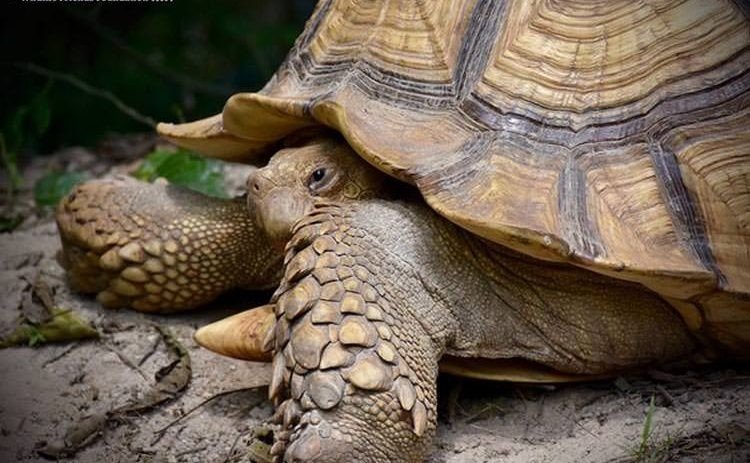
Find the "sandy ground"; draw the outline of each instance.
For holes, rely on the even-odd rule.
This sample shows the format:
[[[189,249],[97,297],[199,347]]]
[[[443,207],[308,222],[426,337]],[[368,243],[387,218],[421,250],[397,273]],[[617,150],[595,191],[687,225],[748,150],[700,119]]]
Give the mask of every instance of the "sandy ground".
[[[88,416],[99,416],[142,399],[159,384],[156,374],[176,358],[159,328],[167,328],[188,352],[192,371],[187,387],[170,400],[144,410],[113,415],[72,455],[55,457],[61,461],[90,462],[221,462],[246,461],[252,428],[272,412],[264,386],[269,374],[267,365],[225,359],[199,348],[191,338],[195,328],[232,312],[263,303],[264,294],[234,294],[205,309],[176,316],[148,316],[129,311],[103,310],[93,299],[70,293],[62,270],[54,258],[60,244],[50,215],[33,210],[28,191],[21,191],[20,208],[26,207],[29,218],[13,233],[0,235],[0,331],[6,333],[16,325],[30,284],[37,276],[53,289],[56,306],[72,310],[93,324],[102,335],[100,340],[0,349],[0,462],[48,461],[38,450],[62,445],[64,436]],[[536,387],[441,378],[440,427],[430,462],[623,462],[627,461],[750,462],[750,367],[733,365],[651,372],[588,384]],[[126,162],[137,153],[107,156],[108,164],[90,152],[74,149],[34,163],[23,171],[29,185],[52,164],[75,166],[96,176],[110,170],[113,164]],[[642,446],[644,424],[652,397],[652,434]],[[242,183],[243,169],[230,171],[229,180],[236,189]]]

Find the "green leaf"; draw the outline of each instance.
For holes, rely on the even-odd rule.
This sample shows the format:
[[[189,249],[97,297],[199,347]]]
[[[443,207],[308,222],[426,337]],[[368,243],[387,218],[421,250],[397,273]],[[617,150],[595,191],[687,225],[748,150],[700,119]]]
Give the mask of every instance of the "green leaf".
[[[38,206],[54,206],[78,184],[86,179],[86,174],[75,172],[65,172],[53,171],[41,178],[34,186],[34,194],[35,200]]]
[[[161,177],[173,183],[213,197],[227,198],[228,196],[224,188],[223,166],[221,162],[201,156],[184,149],[173,151],[161,149],[149,154],[133,174],[136,178],[146,181],[151,182]]]
[[[653,417],[655,409],[654,397],[652,394],[650,401],[649,407],[648,407],[641,434],[641,439],[639,447],[637,451],[638,459],[642,460],[648,449],[650,440],[653,432]]]
[[[24,345],[35,346],[52,342],[65,342],[83,339],[100,337],[98,331],[85,321],[70,310],[56,308],[53,312],[53,316],[50,320],[38,325],[28,322],[21,323],[7,338],[0,340],[0,348]]]
[[[47,340],[43,333],[34,325],[29,325],[28,330],[28,345],[33,348],[35,345],[45,343]]]

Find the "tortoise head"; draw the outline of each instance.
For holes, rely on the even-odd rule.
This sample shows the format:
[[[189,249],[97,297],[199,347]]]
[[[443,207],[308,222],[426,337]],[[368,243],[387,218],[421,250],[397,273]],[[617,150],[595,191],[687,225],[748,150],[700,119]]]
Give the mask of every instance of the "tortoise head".
[[[310,211],[316,198],[325,198],[333,200],[358,199],[380,196],[387,177],[359,157],[345,141],[330,137],[321,137],[310,140],[303,146],[286,148],[279,151],[271,158],[267,166],[259,169],[250,174],[247,181],[248,205],[251,211],[255,213],[257,223],[275,246],[283,247],[290,237],[293,225]]]

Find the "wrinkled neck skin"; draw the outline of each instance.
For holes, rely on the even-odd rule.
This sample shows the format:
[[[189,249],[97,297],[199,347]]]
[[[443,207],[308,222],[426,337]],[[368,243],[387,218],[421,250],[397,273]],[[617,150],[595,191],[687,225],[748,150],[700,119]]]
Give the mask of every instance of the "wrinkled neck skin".
[[[445,353],[460,357],[509,358],[528,360],[569,374],[592,375],[607,374],[685,355],[694,347],[682,320],[661,298],[639,285],[626,283],[571,266],[550,264],[531,259],[481,239],[451,224],[420,202],[392,202],[372,201],[359,204],[351,221],[366,235],[361,239],[388,255],[389,279],[383,283],[392,286],[393,292],[404,295],[404,299],[396,302],[410,308],[435,345],[435,354],[438,358]]]

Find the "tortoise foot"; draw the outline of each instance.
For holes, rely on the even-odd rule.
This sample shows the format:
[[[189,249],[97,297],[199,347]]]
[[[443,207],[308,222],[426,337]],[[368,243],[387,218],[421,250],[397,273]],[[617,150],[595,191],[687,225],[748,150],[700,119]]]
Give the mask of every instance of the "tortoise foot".
[[[259,234],[242,201],[211,198],[173,185],[143,183],[127,177],[117,177],[91,181],[78,186],[58,207],[56,217],[63,245],[59,256],[74,289],[86,293],[96,293],[98,302],[109,308],[127,307],[146,312],[168,312],[193,308],[210,301],[227,289],[240,286],[267,286],[276,280],[280,258]]]

